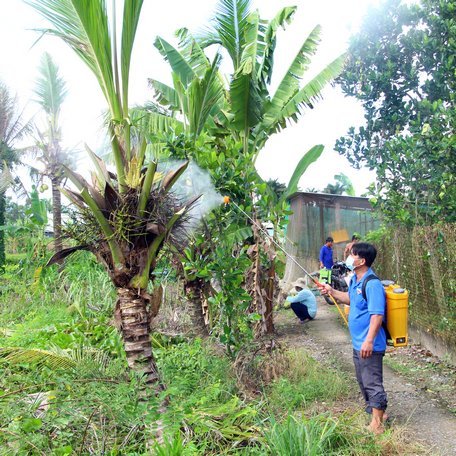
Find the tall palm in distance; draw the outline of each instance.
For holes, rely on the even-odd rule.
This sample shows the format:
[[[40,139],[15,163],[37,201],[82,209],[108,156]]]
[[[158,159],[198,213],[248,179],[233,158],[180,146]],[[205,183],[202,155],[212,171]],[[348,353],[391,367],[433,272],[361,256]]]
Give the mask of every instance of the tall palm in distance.
[[[69,166],[71,161],[67,153],[62,149],[61,140],[60,112],[67,93],[66,83],[60,75],[58,68],[49,54],[45,53],[42,57],[39,69],[39,75],[36,81],[34,92],[35,96],[35,102],[39,104],[45,115],[45,130],[37,130],[36,150],[39,159],[44,165],[44,169],[41,174],[48,177],[51,182],[54,243],[54,252],[59,252],[62,248],[62,210],[61,193],[59,188],[64,178],[64,165]]]
[[[4,83],[0,81],[0,181],[0,227],[5,226],[5,192],[14,182],[11,170],[14,166],[20,163],[20,156],[23,150],[19,147],[19,143],[30,133],[32,126],[30,121],[24,120],[23,112],[18,111],[18,101],[17,97],[12,95],[8,88]],[[0,271],[4,271],[5,259],[5,232],[2,228],[0,232]]]

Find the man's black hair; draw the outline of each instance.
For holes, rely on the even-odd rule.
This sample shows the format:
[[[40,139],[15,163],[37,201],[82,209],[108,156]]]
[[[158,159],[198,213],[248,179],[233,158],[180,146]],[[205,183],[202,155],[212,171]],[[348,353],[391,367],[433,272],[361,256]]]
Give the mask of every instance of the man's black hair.
[[[377,250],[372,244],[360,242],[354,244],[351,250],[352,254],[364,259],[365,258],[366,266],[370,267],[373,263],[377,254]]]
[[[355,234],[353,235],[351,240],[354,241],[354,240],[358,240],[361,238],[357,235]]]
[[[328,243],[329,242],[333,242],[334,241],[332,237],[327,237],[325,242]]]

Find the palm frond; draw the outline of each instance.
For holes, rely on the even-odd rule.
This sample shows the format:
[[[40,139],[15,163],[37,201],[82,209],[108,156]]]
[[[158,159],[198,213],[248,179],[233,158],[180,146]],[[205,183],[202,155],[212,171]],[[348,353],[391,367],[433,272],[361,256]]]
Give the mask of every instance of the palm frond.
[[[15,147],[16,143],[23,139],[26,135],[32,131],[33,125],[31,121],[24,121],[23,111],[19,113],[17,109],[18,104],[18,100],[16,96],[12,96],[7,86],[0,81],[0,130],[1,154],[0,159],[7,160],[8,163],[14,163],[18,158],[17,148]]]
[[[184,126],[183,126],[182,122],[175,118],[164,112],[159,112],[158,110],[152,109],[150,104],[144,106],[131,109],[130,116],[133,124],[148,138],[156,135],[173,131],[177,134],[183,131]]]
[[[84,245],[79,245],[81,246],[77,246],[63,249],[53,255],[48,261],[46,265],[47,266],[49,266],[55,264],[59,262],[68,256],[80,250],[88,250],[88,246]]]
[[[15,181],[13,176],[9,168],[5,162],[4,161],[0,174],[0,194],[3,194],[14,182]]]
[[[71,369],[76,366],[76,362],[69,357],[66,351],[56,348],[52,350],[47,350],[16,347],[7,347],[5,348],[0,348],[0,359],[11,364],[31,364],[39,367],[46,366],[52,369]]]
[[[124,5],[121,50],[121,66],[122,88],[122,103],[124,111],[124,117],[127,117],[128,113],[128,97],[129,75],[132,51],[135,37],[143,2],[143,0],[125,0]]]
[[[35,101],[40,105],[47,115],[51,117],[54,129],[63,102],[67,94],[67,88],[64,79],[60,76],[58,67],[48,53],[44,53],[41,59],[39,69],[39,76],[36,80],[34,92],[37,97]]]
[[[74,51],[87,65],[95,75],[105,97],[108,102],[113,118],[121,119],[120,101],[116,92],[112,59],[113,55],[112,51],[105,0],[24,0],[51,23],[54,28],[42,29],[42,32],[59,37],[71,47]]]

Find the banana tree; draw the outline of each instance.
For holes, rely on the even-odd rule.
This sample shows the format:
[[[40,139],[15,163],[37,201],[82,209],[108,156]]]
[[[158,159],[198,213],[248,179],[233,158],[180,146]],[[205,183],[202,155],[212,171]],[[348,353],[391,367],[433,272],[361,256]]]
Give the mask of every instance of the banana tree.
[[[173,73],[174,88],[154,80],[150,80],[150,84],[155,90],[157,101],[173,111],[183,111],[183,105],[177,81],[185,87],[189,86],[196,77],[202,78],[202,71],[207,70],[208,60],[204,53],[205,49],[212,45],[222,46],[231,58],[233,71],[229,78],[229,87],[225,87],[225,96],[219,98],[219,106],[212,109],[206,128],[214,123],[219,126],[219,133],[224,134],[227,128],[234,135],[242,139],[245,153],[250,153],[254,162],[271,135],[286,127],[288,122],[297,120],[306,109],[312,109],[321,96],[321,92],[325,86],[339,75],[345,63],[345,54],[338,57],[312,78],[305,80],[305,75],[318,48],[322,27],[316,26],[304,40],[275,91],[271,91],[271,82],[274,69],[274,55],[278,32],[292,22],[297,7],[283,7],[271,21],[261,19],[258,11],[251,11],[251,0],[219,0],[211,27],[195,38],[185,28],[178,31],[180,40],[178,50],[159,36],[154,45],[169,63]],[[220,77],[213,80],[225,80]]]
[[[337,58],[315,76],[303,81],[313,56],[317,51],[321,29],[316,26],[304,40],[283,78],[275,91],[270,90],[274,66],[274,55],[278,31],[291,22],[296,11],[296,7],[285,7],[270,21],[262,20],[257,10],[252,12],[250,0],[219,0],[211,28],[195,38],[185,29],[178,30],[179,44],[177,49],[161,37],[156,38],[155,46],[171,66],[173,78],[173,87],[154,80],[149,81],[155,92],[156,100],[172,112],[181,112],[188,125],[187,131],[195,135],[205,132],[218,138],[230,136],[242,142],[242,153],[250,159],[253,168],[257,158],[270,136],[284,128],[291,121],[296,121],[305,109],[310,109],[321,96],[322,89],[341,72],[345,59],[343,55]],[[187,109],[193,99],[188,88],[198,80],[202,81],[210,66],[204,50],[214,44],[220,46],[226,50],[232,62],[233,72],[228,78],[229,86],[223,85],[223,95],[219,96],[217,105],[206,111],[208,117],[200,116],[205,121],[203,129],[190,128],[192,118]],[[270,300],[272,293],[269,277],[266,294],[269,305],[264,305],[263,287],[252,286],[253,301],[259,303],[260,313],[269,315],[261,320],[272,319]],[[310,162],[316,160],[322,152],[319,145],[308,153],[297,166],[292,182],[295,187]],[[252,265],[258,265],[259,256],[266,246],[261,237],[261,230],[255,229],[254,234],[256,249],[252,250]],[[258,176],[252,191],[256,199],[268,200],[267,187]],[[286,211],[286,201],[274,205],[275,214],[268,210],[274,220],[280,219]],[[274,274],[274,257],[273,248],[267,247],[269,258],[268,275]],[[251,217],[257,225],[261,225],[256,208],[252,206]],[[253,283],[258,284],[261,268],[255,267]],[[212,77],[212,84],[219,86],[225,79],[221,77]],[[273,324],[269,321],[262,327],[268,332],[272,332]],[[227,153],[215,147],[220,153]]]
[[[153,295],[148,293],[148,287],[159,254],[166,243],[179,244],[184,240],[189,211],[197,197],[184,203],[172,193],[172,187],[187,167],[187,162],[164,174],[157,172],[157,161],[146,161],[148,143],[131,121],[128,103],[129,71],[134,40],[143,2],[142,0],[124,0],[119,50],[115,0],[109,14],[104,0],[28,0],[27,2],[51,23],[52,27],[43,32],[58,37],[68,44],[96,76],[109,108],[109,121],[108,130],[116,172],[111,172],[103,161],[86,145],[96,171],[92,172],[90,184],[85,178],[65,167],[65,174],[74,187],[62,189],[62,193],[79,209],[79,222],[66,229],[79,244],[61,251],[52,257],[48,264],[56,262],[78,250],[84,249],[92,252],[107,271],[117,290],[117,310],[128,364],[131,368],[144,375],[146,384],[152,386],[156,392],[162,389],[150,341],[150,320],[158,311]]]

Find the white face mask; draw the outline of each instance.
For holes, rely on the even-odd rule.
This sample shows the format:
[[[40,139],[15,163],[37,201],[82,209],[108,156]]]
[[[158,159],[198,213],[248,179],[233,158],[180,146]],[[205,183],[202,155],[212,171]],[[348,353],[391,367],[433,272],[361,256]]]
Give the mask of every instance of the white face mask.
[[[354,259],[350,254],[345,261],[347,267],[352,271],[354,270]]]
[[[352,271],[353,271],[357,268],[361,266],[361,264],[355,265],[354,262],[355,260],[353,256],[351,255],[349,255],[346,260],[345,262],[348,268]]]

